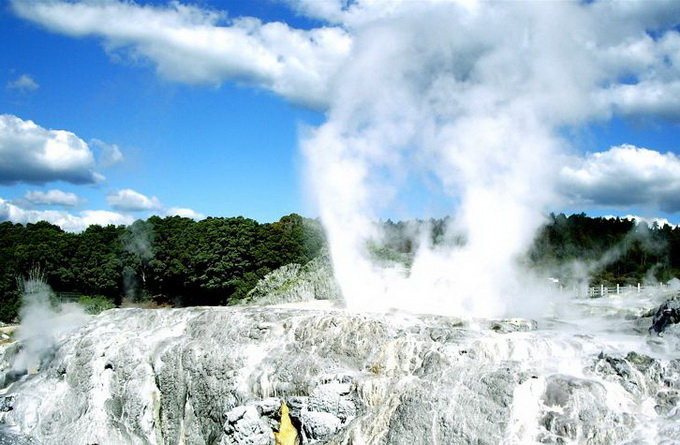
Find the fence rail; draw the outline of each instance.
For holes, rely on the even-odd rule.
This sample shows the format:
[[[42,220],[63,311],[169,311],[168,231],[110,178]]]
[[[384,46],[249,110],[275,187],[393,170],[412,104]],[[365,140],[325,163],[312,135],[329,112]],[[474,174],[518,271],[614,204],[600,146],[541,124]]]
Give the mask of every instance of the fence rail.
[[[62,302],[77,302],[79,299],[83,294],[79,292],[55,292],[55,296],[57,301]]]
[[[579,297],[587,297],[596,298],[615,295],[635,293],[658,292],[670,292],[674,290],[680,290],[667,284],[662,284],[646,285],[638,282],[636,285],[624,285],[618,284],[609,286],[602,284],[598,286],[580,287],[575,286],[571,288],[560,286],[561,291],[572,292]]]

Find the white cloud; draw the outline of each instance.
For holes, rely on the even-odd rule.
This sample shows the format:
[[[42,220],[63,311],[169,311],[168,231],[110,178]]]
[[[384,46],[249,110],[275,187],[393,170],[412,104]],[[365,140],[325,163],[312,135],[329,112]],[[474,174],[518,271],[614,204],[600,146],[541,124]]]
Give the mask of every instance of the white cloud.
[[[620,85],[613,88],[609,91],[610,98],[619,113],[632,116],[641,117],[649,116],[656,117],[661,117],[671,121],[680,122],[680,106],[677,98],[680,97],[680,81],[665,82],[657,81],[645,81],[634,85]]]
[[[157,210],[163,208],[157,197],[154,196],[150,198],[138,192],[131,189],[124,189],[115,192],[108,195],[107,201],[114,209],[124,211],[138,211]]]
[[[163,212],[165,216],[179,216],[189,218],[196,220],[200,220],[205,218],[204,214],[197,212],[192,209],[188,208],[176,207],[170,207]]]
[[[80,2],[17,0],[12,2],[14,10],[18,15],[39,23],[54,31],[74,36],[103,36],[108,51],[129,50],[134,57],[143,57],[152,60],[161,76],[186,83],[219,84],[226,80],[235,80],[255,85],[275,92],[294,101],[320,106],[326,102],[328,80],[349,51],[351,41],[342,28],[326,27],[309,30],[296,30],[281,22],[263,23],[254,18],[227,19],[225,15],[174,2],[166,6],[138,5],[130,2],[108,1],[90,1]]]
[[[87,210],[79,212],[75,214],[60,210],[31,210],[25,209],[0,198],[0,221],[9,221],[22,224],[33,223],[40,221],[46,221],[59,226],[64,230],[71,232],[79,232],[94,224],[103,225],[130,225],[135,220],[132,216],[119,213],[101,210]]]
[[[132,190],[127,189],[109,196],[109,202],[114,202],[113,207],[124,211],[120,212],[101,210],[85,210],[77,212],[71,212],[64,210],[38,210],[27,208],[19,201],[13,202],[0,198],[0,222],[5,221],[22,224],[46,221],[56,225],[69,232],[81,232],[91,225],[128,225],[133,223],[136,218],[131,214],[125,211],[133,212],[143,210],[158,210],[161,216],[180,216],[197,220],[204,219],[204,215],[189,208],[175,207],[163,209],[156,197],[149,198]],[[70,206],[79,200],[76,195],[56,190],[51,190],[47,192],[33,191],[26,193],[24,204],[61,205]]]
[[[636,215],[627,214],[623,216],[609,215],[602,216],[606,219],[614,219],[618,218],[622,219],[626,219],[634,221],[638,224],[640,223],[644,223],[650,226],[654,223],[657,223],[659,227],[664,227],[662,226],[667,225],[673,228],[677,227],[677,225],[670,222],[667,218],[655,217],[644,217]]]
[[[55,206],[76,207],[80,202],[80,200],[76,194],[55,189],[45,191],[35,190],[26,192],[24,199],[34,205],[50,205]]]
[[[661,153],[656,151],[627,144],[615,147],[603,152],[591,153],[580,159],[574,159],[571,165],[563,167],[560,174],[560,187],[563,193],[578,203],[582,203],[600,206],[624,207],[633,206],[653,207],[668,212],[680,211],[680,158],[672,153]]]
[[[94,171],[95,162],[93,154],[89,146],[72,132],[60,130],[49,130],[36,125],[33,121],[20,119],[14,115],[0,115],[0,183],[9,184],[20,182],[39,184],[59,180],[77,184],[92,184],[103,180],[103,176]]]
[[[33,77],[27,74],[23,74],[14,80],[10,81],[6,85],[8,89],[17,90],[26,92],[29,91],[33,91],[38,89],[40,85],[33,79]]]
[[[391,0],[287,0],[297,12],[333,24],[307,30],[295,29],[281,22],[264,23],[253,17],[228,18],[226,14],[174,2],[163,6],[141,5],[132,2],[113,0],[102,1],[12,0],[13,9],[18,15],[38,23],[53,31],[73,36],[102,36],[108,52],[127,51],[133,56],[154,62],[160,75],[180,82],[214,84],[229,80],[251,84],[274,92],[291,100],[319,107],[327,107],[338,77],[348,63],[361,63],[353,49],[355,40],[361,40],[368,28],[383,29],[396,25],[406,33],[407,17],[431,15],[433,27],[443,18],[447,27],[441,32],[464,32],[468,45],[466,57],[474,64],[486,50],[499,56],[486,67],[506,74],[506,80],[524,76],[522,60],[548,57],[551,63],[542,63],[540,69],[565,84],[565,91],[575,86],[584,89],[582,97],[588,99],[589,114],[650,115],[680,121],[680,102],[673,100],[680,90],[680,34],[670,27],[680,22],[680,11],[676,0],[568,2],[546,6],[536,2],[489,3],[470,0],[397,1]],[[574,99],[554,93],[543,98],[547,104]],[[560,27],[567,30],[560,35],[550,28],[556,15],[561,15]],[[467,46],[461,43],[449,49],[455,53]],[[544,90],[540,84],[534,86],[538,95]],[[519,61],[517,68],[508,65],[508,61]],[[382,49],[388,49],[390,42],[383,42]],[[659,36],[652,39],[649,30]],[[565,61],[570,61],[573,67],[566,67]]]
[[[475,14],[485,12],[486,2],[478,0],[440,0],[414,1],[374,0],[287,0],[285,1],[301,14],[334,23],[340,23],[350,27],[356,27],[366,23],[384,20],[388,18],[436,8],[442,5],[458,6]],[[603,18],[602,25],[610,25],[614,22],[627,21],[633,21],[649,29],[654,29],[664,26],[672,26],[676,24],[680,13],[677,6],[677,0],[656,0],[652,2],[645,0],[612,0],[608,1],[596,0],[587,5],[584,1],[580,6]]]
[[[104,168],[123,162],[124,157],[120,149],[117,145],[113,144],[109,144],[97,139],[90,140],[91,145],[96,147],[99,149],[98,164],[99,165]]]
[[[342,24],[350,28],[356,28],[371,22],[375,22],[401,15],[407,15],[412,11],[417,13],[432,8],[436,8],[441,5],[446,4],[472,10],[477,7],[478,0],[434,0],[414,2],[410,1],[378,0],[358,0],[354,1],[344,0],[287,0],[287,2],[301,14],[333,23]]]

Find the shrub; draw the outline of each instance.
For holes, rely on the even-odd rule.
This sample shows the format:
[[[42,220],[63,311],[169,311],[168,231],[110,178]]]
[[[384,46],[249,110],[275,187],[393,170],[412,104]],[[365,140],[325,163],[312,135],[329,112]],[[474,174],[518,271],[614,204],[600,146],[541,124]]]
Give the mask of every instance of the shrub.
[[[87,313],[94,315],[98,314],[106,310],[111,309],[115,307],[114,303],[109,299],[103,296],[89,296],[83,295],[78,298],[78,303],[84,308]]]

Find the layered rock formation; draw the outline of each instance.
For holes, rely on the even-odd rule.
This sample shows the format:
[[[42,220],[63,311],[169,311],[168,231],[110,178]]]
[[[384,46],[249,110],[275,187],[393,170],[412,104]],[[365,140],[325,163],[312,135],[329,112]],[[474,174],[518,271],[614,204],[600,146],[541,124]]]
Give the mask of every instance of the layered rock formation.
[[[58,342],[35,375],[24,375],[0,394],[0,437],[18,444],[30,439],[45,444],[273,444],[282,425],[281,410],[285,406],[299,443],[431,444],[564,443],[610,444],[620,442],[653,443],[680,440],[680,361],[676,359],[677,335],[649,336],[645,331],[652,318],[612,317],[623,305],[620,299],[599,302],[572,320],[461,320],[437,316],[397,314],[373,314],[263,307],[161,309],[157,310],[121,309],[106,311]],[[0,365],[6,374],[8,361],[0,358]]]
[[[327,255],[321,255],[304,265],[294,264],[285,265],[268,274],[250,291],[244,300],[245,304],[267,305],[298,302],[314,300],[340,300],[340,289],[333,276],[330,260]]]

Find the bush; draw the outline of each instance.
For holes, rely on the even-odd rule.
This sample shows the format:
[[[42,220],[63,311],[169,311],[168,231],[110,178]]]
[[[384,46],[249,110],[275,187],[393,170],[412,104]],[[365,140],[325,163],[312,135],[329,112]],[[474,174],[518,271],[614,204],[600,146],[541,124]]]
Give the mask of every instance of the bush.
[[[111,309],[115,307],[114,303],[109,299],[103,296],[89,296],[83,295],[78,298],[78,302],[85,310],[89,314],[95,315],[100,313],[106,310]]]

